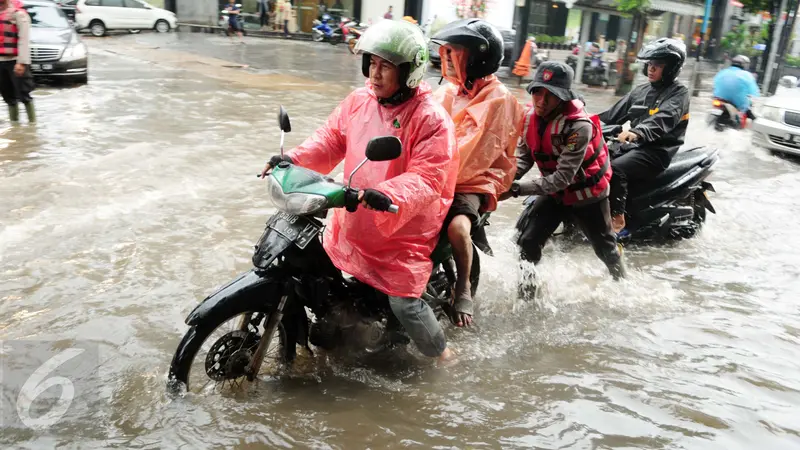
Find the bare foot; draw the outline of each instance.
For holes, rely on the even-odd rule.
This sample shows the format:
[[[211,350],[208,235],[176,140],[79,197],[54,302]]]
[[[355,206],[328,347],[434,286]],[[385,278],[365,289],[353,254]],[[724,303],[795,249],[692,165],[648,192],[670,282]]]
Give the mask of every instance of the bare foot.
[[[443,368],[451,367],[458,363],[458,357],[457,353],[448,347],[442,352],[437,361],[437,366]]]
[[[611,221],[613,232],[618,233],[624,229],[626,224],[624,214],[619,214],[621,215],[613,216]]]

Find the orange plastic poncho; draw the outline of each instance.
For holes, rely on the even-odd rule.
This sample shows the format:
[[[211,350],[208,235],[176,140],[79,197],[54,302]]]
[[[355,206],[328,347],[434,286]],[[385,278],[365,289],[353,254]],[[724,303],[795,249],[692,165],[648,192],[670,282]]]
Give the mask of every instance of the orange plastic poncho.
[[[435,96],[451,116],[455,124],[460,158],[460,165],[457,180],[456,192],[486,194],[487,202],[483,206],[486,211],[495,211],[498,197],[509,189],[516,173],[515,151],[524,120],[524,110],[512,93],[493,75],[476,80],[471,90],[466,90],[459,80],[466,80],[466,55],[464,50],[445,45],[440,48],[442,59],[442,74],[451,84],[438,89]],[[448,71],[448,58],[451,65]]]
[[[344,159],[344,178],[348,178],[355,167],[364,159],[366,146],[371,138],[384,135],[396,135],[404,145],[401,156],[394,161],[368,162],[353,178],[353,188],[373,188],[389,196],[399,207],[398,214],[371,211],[361,207],[353,214],[341,209],[336,209],[323,237],[324,248],[336,267],[380,291],[393,296],[420,298],[427,284],[432,270],[431,254],[438,240],[442,224],[452,202],[458,166],[458,156],[453,123],[433,97],[428,83],[420,84],[414,97],[397,106],[381,106],[367,81],[367,87],[353,91],[331,114],[326,123],[302,144],[288,154],[296,164],[327,175]]]

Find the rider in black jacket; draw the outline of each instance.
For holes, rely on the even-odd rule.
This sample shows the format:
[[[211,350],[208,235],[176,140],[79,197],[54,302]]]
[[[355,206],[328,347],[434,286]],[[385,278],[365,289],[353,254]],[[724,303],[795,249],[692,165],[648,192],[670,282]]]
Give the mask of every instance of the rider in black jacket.
[[[689,116],[690,96],[688,89],[676,80],[686,59],[686,48],[682,42],[674,39],[661,38],[645,45],[637,55],[638,59],[647,61],[643,71],[648,77],[649,83],[638,86],[611,108],[599,115],[601,121],[608,125],[623,125],[630,120],[630,129],[619,134],[617,138],[620,142],[637,144],[630,150],[612,160],[612,174],[610,195],[612,224],[617,233],[625,227],[624,213],[629,182],[635,184],[651,180],[666,169],[684,141]]]

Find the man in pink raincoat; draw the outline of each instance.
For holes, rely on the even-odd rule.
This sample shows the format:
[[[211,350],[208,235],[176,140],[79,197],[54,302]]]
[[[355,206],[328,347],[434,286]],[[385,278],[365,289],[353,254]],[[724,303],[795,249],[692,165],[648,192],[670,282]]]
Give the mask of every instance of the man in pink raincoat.
[[[387,135],[397,136],[403,145],[402,155],[393,161],[370,162],[354,176],[353,185],[364,189],[358,194],[363,206],[352,214],[341,209],[335,210],[323,238],[324,247],[336,267],[389,296],[391,309],[422,353],[446,363],[455,356],[447,346],[446,338],[431,308],[421,298],[433,268],[430,256],[438,240],[444,219],[452,203],[459,163],[453,124],[446,111],[433,98],[430,87],[423,79],[428,59],[427,45],[420,28],[404,21],[382,21],[368,29],[359,40],[356,52],[362,54],[362,72],[369,78],[365,87],[355,90],[332,113],[325,124],[303,143],[283,157],[295,164],[322,173],[329,173],[344,159],[344,177],[348,178],[359,162],[364,159],[366,146],[371,138]],[[281,161],[282,156],[273,156],[263,173]],[[399,206],[398,215],[385,213],[393,203]]]

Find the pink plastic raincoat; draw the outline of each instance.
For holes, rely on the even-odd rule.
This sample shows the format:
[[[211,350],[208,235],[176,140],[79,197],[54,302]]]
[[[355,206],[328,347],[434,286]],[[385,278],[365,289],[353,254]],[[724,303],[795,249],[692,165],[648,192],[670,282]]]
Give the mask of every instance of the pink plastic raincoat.
[[[429,257],[438,240],[443,221],[452,202],[458,167],[458,156],[453,123],[447,113],[433,98],[429,84],[422,82],[413,98],[397,106],[381,106],[367,82],[367,86],[351,93],[332,113],[325,124],[302,144],[288,154],[296,164],[327,175],[344,159],[344,178],[348,178],[353,169],[364,159],[366,146],[371,138],[384,135],[396,135],[403,144],[403,152],[397,160],[382,162],[368,162],[353,178],[353,188],[373,188],[389,196],[399,207],[399,214],[371,211],[361,207],[353,214],[337,208],[323,238],[324,247],[336,267],[387,295],[420,298],[433,268]]]

